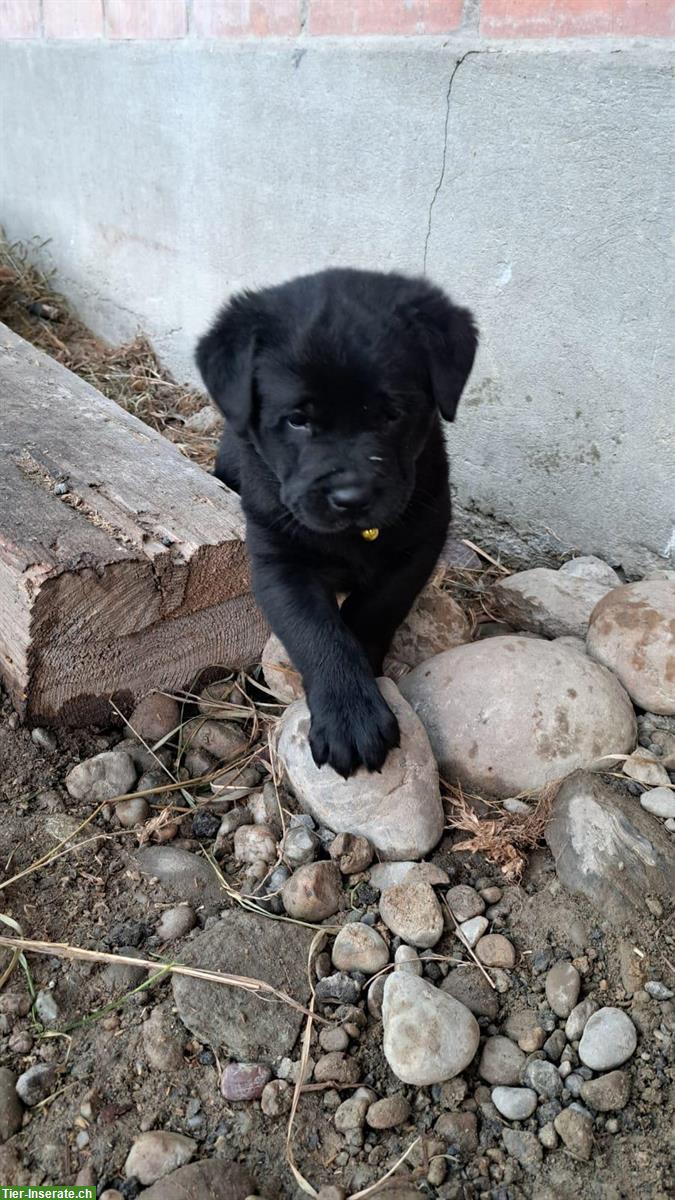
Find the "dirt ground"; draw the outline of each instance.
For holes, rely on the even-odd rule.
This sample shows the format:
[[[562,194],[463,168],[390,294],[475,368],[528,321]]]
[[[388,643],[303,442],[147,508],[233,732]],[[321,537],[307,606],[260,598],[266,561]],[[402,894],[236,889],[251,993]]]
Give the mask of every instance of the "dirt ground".
[[[160,1071],[149,1066],[140,1031],[149,1011],[158,1006],[170,1014],[172,997],[168,980],[128,998],[138,979],[128,969],[29,955],[34,989],[50,989],[58,1007],[58,1022],[45,1028],[31,1011],[28,983],[19,964],[0,994],[0,1060],[18,1074],[36,1062],[53,1061],[59,1073],[52,1097],[24,1117],[24,1127],[0,1151],[0,1178],[14,1170],[17,1182],[73,1181],[87,1164],[99,1187],[116,1185],[130,1198],[136,1190],[124,1177],[123,1164],[133,1140],[142,1129],[167,1128],[196,1138],[200,1156],[245,1163],[266,1200],[300,1195],[285,1160],[286,1118],[265,1118],[258,1103],[227,1103],[219,1093],[219,1064],[212,1050],[181,1032],[179,1058]],[[627,1006],[642,1035],[632,1067],[632,1101],[619,1115],[618,1131],[599,1133],[590,1163],[575,1162],[562,1147],[549,1154],[534,1175],[498,1153],[499,1125],[484,1119],[480,1146],[467,1162],[451,1163],[446,1182],[435,1190],[424,1182],[426,1171],[419,1158],[406,1166],[424,1196],[561,1199],[582,1193],[598,1200],[634,1197],[665,1198],[669,1185],[668,1148],[673,1116],[667,1061],[654,1038],[662,1015],[657,1004],[637,1009],[626,993],[621,968],[622,945],[637,948],[656,969],[668,949],[667,927],[647,911],[638,929],[610,930],[586,903],[561,892],[547,850],[533,853],[523,884],[505,889],[509,913],[494,927],[506,931],[519,952],[510,990],[500,997],[501,1017],[538,993],[533,960],[540,951],[593,957],[587,984],[598,989],[605,1003]],[[142,876],[135,861],[138,833],[114,828],[99,815],[86,832],[98,838],[7,887],[0,908],[17,922],[25,936],[109,952],[131,944],[144,957],[157,953],[156,922],[173,898]],[[62,732],[55,750],[41,749],[16,722],[6,699],[0,713],[0,859],[5,879],[26,870],[92,812],[90,803],[73,801],[62,784],[74,761],[112,747],[123,730]],[[427,1134],[440,1111],[435,1089],[404,1088],[414,1109],[406,1129],[368,1134],[364,1150],[343,1167],[335,1165],[343,1145],[321,1091],[304,1095],[295,1140],[297,1166],[314,1186],[356,1178],[361,1187],[375,1181],[408,1146],[414,1134]],[[379,1095],[401,1090],[382,1056],[380,1022],[371,1018],[355,1050],[366,1082]],[[504,881],[497,869],[479,857],[453,851],[450,833],[432,857],[457,882]],[[185,813],[178,836],[180,846],[198,851],[201,843],[190,836],[192,815]],[[121,1006],[95,1019],[103,1008],[119,996],[127,996]],[[474,1064],[466,1074],[470,1089],[481,1088]],[[445,940],[435,950],[452,953]],[[223,911],[234,903],[223,896]]]

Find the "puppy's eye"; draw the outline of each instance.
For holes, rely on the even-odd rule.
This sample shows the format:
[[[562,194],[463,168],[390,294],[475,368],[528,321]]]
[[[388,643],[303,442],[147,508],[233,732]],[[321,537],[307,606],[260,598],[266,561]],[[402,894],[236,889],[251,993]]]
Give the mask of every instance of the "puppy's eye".
[[[287,416],[286,421],[289,427],[295,430],[300,430],[307,431],[312,427],[308,416],[303,412],[298,410],[293,412]]]

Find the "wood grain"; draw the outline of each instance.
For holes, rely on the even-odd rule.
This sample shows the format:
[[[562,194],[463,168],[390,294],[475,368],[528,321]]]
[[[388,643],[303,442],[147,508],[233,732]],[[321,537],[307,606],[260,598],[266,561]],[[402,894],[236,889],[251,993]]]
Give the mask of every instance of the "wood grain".
[[[173,445],[75,375],[0,325],[0,668],[17,710],[27,719],[47,723],[109,719],[111,699],[128,704],[154,687],[189,687],[198,671],[209,666],[243,667],[258,660],[268,631],[251,595],[239,498],[180,454]]]

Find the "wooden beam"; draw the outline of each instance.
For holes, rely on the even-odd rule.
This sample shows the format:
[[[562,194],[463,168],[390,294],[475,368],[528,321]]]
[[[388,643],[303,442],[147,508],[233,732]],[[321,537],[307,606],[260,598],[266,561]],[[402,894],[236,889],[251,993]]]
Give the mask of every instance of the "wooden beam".
[[[252,596],[244,542],[244,524],[237,497],[183,456],[172,444],[68,370],[0,325],[0,669],[19,714],[34,723],[109,721],[112,700],[125,707],[155,687],[189,687],[199,670],[210,666],[239,667],[258,661],[268,631]]]

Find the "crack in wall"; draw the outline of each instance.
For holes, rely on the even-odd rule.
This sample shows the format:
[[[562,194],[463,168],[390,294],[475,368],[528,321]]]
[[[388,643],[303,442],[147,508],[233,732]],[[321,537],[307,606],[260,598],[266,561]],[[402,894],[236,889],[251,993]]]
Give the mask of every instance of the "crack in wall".
[[[444,126],[443,151],[440,174],[433,193],[428,211],[427,228],[424,245],[423,258],[423,274],[426,275],[428,251],[432,229],[433,211],[445,177],[447,157],[449,121],[453,85],[457,74],[464,61],[470,56],[482,53],[482,51],[475,49],[468,49],[456,61],[450,76],[446,96],[446,108]]]

